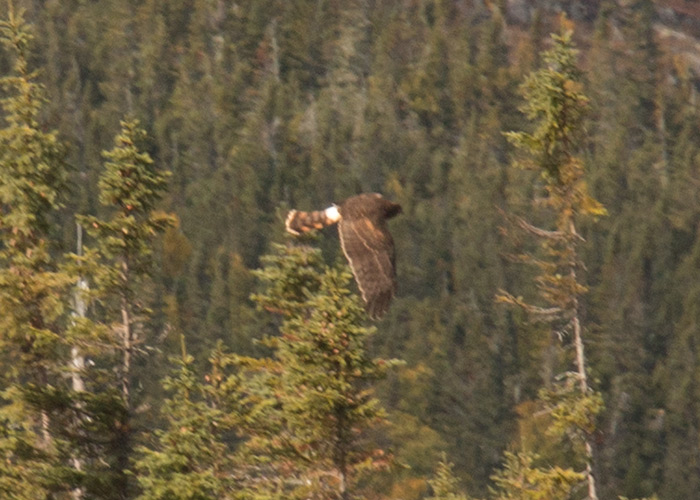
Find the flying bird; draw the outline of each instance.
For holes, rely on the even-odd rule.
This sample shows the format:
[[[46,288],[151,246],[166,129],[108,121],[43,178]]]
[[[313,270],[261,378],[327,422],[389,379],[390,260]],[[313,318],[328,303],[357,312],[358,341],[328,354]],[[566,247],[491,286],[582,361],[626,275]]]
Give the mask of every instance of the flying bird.
[[[295,235],[319,229],[337,223],[341,247],[354,276],[370,318],[377,319],[386,313],[397,288],[396,278],[394,241],[388,229],[386,220],[401,213],[401,206],[387,200],[377,193],[366,193],[350,197],[338,205],[333,205],[323,210],[307,212],[292,209],[287,216],[285,226],[287,231]]]

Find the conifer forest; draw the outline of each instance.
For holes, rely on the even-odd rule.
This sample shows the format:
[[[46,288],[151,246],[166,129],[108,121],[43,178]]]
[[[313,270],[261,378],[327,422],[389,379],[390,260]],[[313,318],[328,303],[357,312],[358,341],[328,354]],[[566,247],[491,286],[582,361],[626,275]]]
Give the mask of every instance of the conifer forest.
[[[700,492],[700,3],[687,0],[0,0],[0,500],[508,500],[693,500]],[[371,319],[333,226],[294,237],[284,230],[288,210],[321,210],[356,194],[375,192],[403,207],[388,223],[396,248],[397,293],[383,318]]]

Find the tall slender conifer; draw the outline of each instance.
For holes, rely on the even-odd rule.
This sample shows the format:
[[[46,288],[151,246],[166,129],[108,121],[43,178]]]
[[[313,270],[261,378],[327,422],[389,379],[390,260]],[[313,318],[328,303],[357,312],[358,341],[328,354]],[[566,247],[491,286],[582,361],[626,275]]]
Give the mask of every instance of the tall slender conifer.
[[[582,218],[603,216],[606,210],[588,193],[580,150],[584,116],[588,101],[583,93],[581,74],[576,61],[577,52],[572,41],[572,33],[563,18],[561,35],[552,35],[553,47],[543,55],[544,67],[530,74],[522,87],[525,100],[522,110],[533,126],[533,132],[511,132],[506,135],[521,153],[517,165],[538,172],[543,191],[537,194],[536,205],[543,209],[545,218],[551,220],[551,228],[541,228],[522,218],[513,218],[513,223],[537,242],[540,250],[537,254],[524,254],[519,259],[536,267],[538,274],[535,278],[540,304],[531,304],[506,292],[499,295],[499,300],[522,307],[534,321],[544,323],[562,340],[571,344],[574,359],[563,361],[564,373],[558,374],[559,365],[553,366],[554,380],[544,380],[548,387],[541,392],[540,399],[551,416],[550,433],[559,439],[568,437],[575,451],[580,448],[579,461],[584,466],[589,500],[598,500],[594,471],[594,450],[592,444],[597,415],[602,407],[602,398],[590,385],[583,335],[581,298],[587,290],[580,277],[585,267],[581,261],[580,248],[583,239],[577,228]]]

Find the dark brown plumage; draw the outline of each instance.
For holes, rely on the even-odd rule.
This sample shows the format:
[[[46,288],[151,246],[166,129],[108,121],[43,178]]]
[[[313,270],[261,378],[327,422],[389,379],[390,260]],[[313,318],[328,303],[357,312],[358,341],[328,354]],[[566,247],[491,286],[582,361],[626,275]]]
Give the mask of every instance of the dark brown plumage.
[[[386,220],[401,213],[401,206],[385,199],[378,193],[368,193],[351,197],[338,205],[334,205],[322,211],[305,212],[293,210],[289,212],[286,221],[286,230],[293,234],[299,234],[337,223],[342,249],[348,261],[365,303],[368,314],[374,320],[385,314],[396,291],[395,252],[393,239],[388,229]]]

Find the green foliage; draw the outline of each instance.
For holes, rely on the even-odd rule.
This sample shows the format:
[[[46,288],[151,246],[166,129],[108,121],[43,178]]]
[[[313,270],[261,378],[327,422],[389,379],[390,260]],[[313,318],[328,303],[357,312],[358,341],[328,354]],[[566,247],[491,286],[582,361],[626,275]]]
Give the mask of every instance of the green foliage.
[[[550,209],[555,221],[555,230],[540,229],[523,219],[514,217],[512,221],[514,227],[537,240],[543,257],[528,254],[518,255],[518,260],[534,265],[539,272],[535,280],[541,298],[548,307],[530,306],[521,299],[505,293],[498,298],[504,302],[517,305],[546,322],[563,324],[564,331],[574,331],[579,323],[579,297],[587,291],[576,273],[583,267],[578,256],[581,238],[577,231],[577,223],[586,216],[605,214],[601,205],[588,195],[583,177],[583,165],[576,156],[578,144],[575,138],[581,127],[580,118],[586,99],[578,90],[570,91],[580,86],[578,71],[574,63],[575,52],[571,44],[571,32],[565,32],[562,36],[552,35],[553,48],[542,56],[546,67],[531,74],[523,90],[526,103],[524,108],[528,117],[534,121],[535,133],[511,132],[508,137],[524,154],[525,165],[542,172],[546,179],[544,205]]]
[[[52,223],[65,195],[67,172],[63,149],[54,132],[45,132],[40,117],[44,99],[42,87],[36,81],[36,74],[28,69],[29,45],[32,38],[21,11],[9,4],[7,19],[0,22],[0,39],[12,57],[12,71],[0,80],[3,96],[1,102],[3,127],[0,131],[0,272],[0,361],[2,365],[0,405],[0,491],[10,499],[46,498],[50,489],[70,489],[70,482],[63,476],[66,467],[64,443],[60,438],[61,423],[54,418],[50,395],[63,392],[62,376],[65,351],[62,335],[66,319],[68,288],[74,278],[58,269],[58,264],[52,253]]]
[[[352,277],[346,268],[328,268],[323,264],[319,251],[307,246],[277,246],[275,253],[265,258],[265,266],[258,274],[267,288],[255,298],[264,308],[283,316],[279,336],[268,336],[262,342],[272,351],[270,357],[261,359],[241,358],[240,362],[246,370],[248,392],[245,430],[250,436],[244,447],[244,456],[260,467],[250,469],[253,479],[251,487],[261,494],[283,496],[287,498],[348,498],[355,495],[362,478],[387,465],[390,459],[383,450],[365,440],[368,432],[384,421],[384,411],[372,391],[372,384],[381,378],[395,362],[368,357],[367,342],[375,330],[362,326],[365,314],[357,296],[348,289]]]
[[[0,252],[2,295],[0,305],[3,310],[13,312],[2,316],[3,341],[13,340],[26,347],[25,352],[33,351],[32,344],[37,351],[50,350],[57,342],[56,332],[60,318],[65,306],[62,302],[60,290],[66,287],[70,278],[56,271],[56,264],[50,253],[53,234],[49,230],[66,189],[67,167],[64,161],[65,153],[54,132],[43,132],[39,116],[44,99],[41,85],[36,82],[36,74],[28,69],[27,52],[31,36],[20,11],[16,13],[10,8],[7,20],[0,25],[3,44],[14,53],[14,66],[11,74],[3,77],[0,83],[6,94],[0,103],[2,107],[4,127],[0,132],[0,162],[2,169],[0,176],[0,203],[4,206],[0,216],[0,226],[3,242]]]
[[[519,260],[534,265],[538,271],[535,281],[543,306],[532,305],[508,293],[500,294],[498,300],[521,307],[529,314],[532,322],[542,322],[552,328],[560,338],[571,335],[575,371],[569,371],[554,380],[545,380],[546,388],[539,392],[539,402],[552,418],[547,434],[558,440],[565,438],[573,445],[574,456],[583,461],[586,473],[567,476],[561,485],[544,484],[542,492],[533,487],[533,494],[543,494],[542,498],[567,498],[571,487],[567,482],[577,477],[588,481],[588,499],[597,498],[597,489],[592,472],[594,457],[591,441],[596,428],[597,417],[603,408],[602,396],[591,389],[588,380],[589,363],[585,355],[581,321],[581,298],[588,289],[581,283],[580,273],[584,267],[579,258],[581,240],[577,227],[582,218],[606,214],[605,209],[589,195],[583,176],[583,165],[578,156],[583,113],[587,101],[580,89],[581,77],[576,65],[574,49],[571,42],[572,33],[566,30],[562,36],[552,35],[553,48],[543,54],[544,68],[531,74],[522,89],[527,104],[523,108],[527,117],[534,122],[535,133],[509,133],[510,140],[526,154],[525,165],[541,172],[545,182],[545,199],[543,205],[549,209],[554,219],[555,230],[544,230],[516,217],[513,225],[538,241],[542,257],[531,254],[523,254]],[[523,462],[524,468],[531,465]]]
[[[601,394],[597,392],[591,392],[580,394],[577,387],[579,383],[578,375],[574,373],[567,373],[562,376],[562,381],[551,388],[545,388],[540,391],[539,398],[550,415],[552,422],[546,431],[548,435],[558,440],[568,439],[575,445],[580,456],[585,456],[584,444],[595,435],[597,424],[597,418],[604,406]]]
[[[432,490],[432,495],[425,500],[468,500],[469,497],[459,492],[458,480],[453,476],[453,464],[446,461],[446,457],[444,454],[435,472],[433,479],[428,481]]]
[[[521,165],[540,171],[545,178],[549,195],[547,202],[558,215],[559,229],[566,230],[565,222],[572,216],[572,212],[595,216],[606,215],[605,209],[589,195],[583,176],[583,166],[576,156],[581,144],[582,123],[588,100],[582,92],[581,75],[576,64],[576,51],[572,46],[572,31],[564,31],[563,35],[552,35],[553,48],[543,54],[544,68],[532,73],[523,85],[522,90],[526,103],[522,109],[528,119],[534,123],[535,128],[532,133],[520,132],[510,132],[506,134],[510,141],[528,154],[528,159]]]
[[[491,495],[492,500],[566,500],[571,499],[576,487],[585,479],[585,475],[568,468],[564,469],[556,466],[552,467],[542,467],[537,465],[538,456],[527,453],[514,454],[507,452],[505,456],[505,462],[502,470],[498,472],[492,477],[494,485]]]
[[[16,13],[10,8],[7,21],[0,23],[1,42],[13,56],[12,73],[3,77],[0,86],[6,94],[0,102],[3,112],[3,121],[6,125],[0,136],[2,147],[3,183],[0,189],[0,201],[14,209],[4,215],[3,229],[14,228],[14,239],[8,239],[9,246],[21,254],[30,246],[37,246],[42,234],[48,231],[54,211],[61,206],[61,190],[66,188],[67,169],[64,161],[65,151],[54,132],[44,132],[40,123],[40,111],[45,102],[42,86],[36,81],[38,74],[28,68],[28,47],[32,37],[29,27],[25,24],[22,10]],[[45,258],[42,252],[33,259]]]
[[[265,310],[287,316],[303,314],[308,308],[306,301],[320,290],[320,280],[319,275],[323,266],[323,260],[319,250],[308,246],[302,246],[290,248],[279,244],[274,244],[274,253],[266,255],[261,258],[264,271],[256,271],[256,274],[265,287],[265,293],[253,295],[254,300]]]
[[[128,359],[132,354],[139,335],[138,330],[144,321],[143,315],[150,311],[144,296],[148,290],[148,279],[153,271],[153,246],[158,235],[175,223],[173,217],[156,209],[156,204],[163,196],[168,175],[157,170],[148,154],[140,150],[140,142],[145,138],[145,132],[139,128],[137,121],[124,121],[122,125],[122,130],[115,140],[115,147],[104,155],[106,160],[103,172],[99,179],[100,201],[111,213],[108,218],[93,216],[78,216],[79,220],[94,241],[92,248],[88,248],[84,255],[74,257],[80,265],[81,272],[90,279],[90,296],[104,304],[102,322],[109,325],[113,320],[122,324],[113,330],[112,343],[123,351],[125,365],[121,369],[129,371]],[[129,373],[121,373],[124,395],[128,400]]]
[[[237,414],[226,404],[229,394],[235,387],[237,380],[234,374],[226,373],[230,355],[226,355],[220,345],[209,360],[213,371],[201,380],[194,371],[193,358],[183,352],[183,357],[175,360],[178,367],[173,376],[166,377],[163,381],[164,388],[172,394],[171,398],[165,400],[161,411],[166,420],[164,428],[156,431],[154,437],[155,449],[141,447],[136,450],[140,457],[135,462],[134,469],[141,491],[138,500],[194,500],[239,498],[240,486],[233,467],[232,451],[226,443],[226,437],[233,432]]]
[[[697,291],[699,119],[691,26],[695,13],[681,2],[643,0],[584,2],[456,2],[437,0],[407,2],[242,0],[42,2],[3,2],[0,132],[0,387],[4,388],[1,479],[12,495],[98,498],[134,497],[135,489],[117,487],[123,466],[116,463],[124,428],[139,440],[143,429],[164,429],[155,414],[166,395],[158,382],[165,372],[160,351],[173,354],[180,332],[188,336],[192,373],[201,373],[210,350],[220,339],[237,354],[272,356],[274,345],[252,344],[257,335],[275,336],[284,318],[253,310],[253,270],[284,229],[279,216],[288,208],[317,209],[357,191],[380,191],[402,203],[406,216],[391,224],[397,247],[399,294],[369,344],[372,356],[408,360],[378,385],[376,393],[394,424],[362,436],[412,468],[395,467],[362,483],[369,496],[420,498],[442,450],[448,450],[457,476],[482,497],[503,450],[520,442],[553,463],[581,468],[580,444],[595,423],[596,471],[600,496],[691,498],[699,486],[697,440]],[[152,136],[132,150],[123,143],[107,163],[132,162],[147,173],[131,188],[117,175],[101,183],[101,151],[110,150],[124,115],[137,117]],[[601,409],[597,391],[577,392],[575,379],[556,375],[571,371],[574,308],[585,340],[586,371],[607,404]],[[126,207],[131,196],[176,212],[180,225],[159,238],[148,229],[148,209],[128,220]],[[104,231],[92,226],[82,267],[63,266],[59,254],[74,246],[74,213],[95,214]],[[264,286],[279,287],[283,308],[311,315],[300,303],[317,293],[321,283],[298,269],[302,292],[274,279]],[[138,256],[131,267],[130,310],[120,302],[118,254],[127,246]],[[123,309],[133,334],[131,369],[124,369]],[[84,315],[69,316],[76,282],[86,298]],[[546,33],[555,29],[562,10],[571,16],[548,52]],[[336,239],[318,239],[328,260],[340,255]],[[525,74],[541,64],[520,87],[530,96],[519,114],[517,89]],[[42,412],[48,417],[52,446],[43,450]],[[100,185],[127,203],[100,203]],[[521,307],[502,308],[492,300],[500,288],[510,292],[502,298]],[[167,191],[149,173],[173,171]],[[132,413],[125,414],[124,387],[129,387]],[[512,216],[505,225],[501,213],[527,214],[527,220]],[[512,150],[523,169],[508,168]],[[279,304],[260,302],[263,309],[280,309]]]
[[[138,120],[121,122],[122,130],[115,140],[115,145],[112,150],[104,153],[105,162],[103,171],[98,182],[100,203],[112,213],[108,220],[93,216],[83,216],[78,218],[97,243],[97,250],[101,258],[112,263],[111,271],[95,276],[98,287],[105,290],[118,289],[125,295],[133,296],[133,292],[126,292],[130,272],[137,274],[149,274],[152,263],[152,242],[156,236],[174,223],[173,217],[156,210],[156,203],[163,197],[169,173],[157,171],[148,153],[141,151],[142,143],[145,138],[145,131],[139,127]]]
[[[528,149],[533,155],[533,163],[544,170],[553,182],[563,182],[561,167],[572,156],[572,148],[581,132],[581,125],[588,100],[581,91],[581,75],[576,62],[577,51],[573,48],[572,31],[564,31],[563,35],[552,35],[553,47],[542,55],[544,68],[532,73],[523,83],[521,91],[525,97],[525,103],[521,109],[527,118],[536,125],[533,133],[508,133],[508,137],[519,146]]]
[[[81,416],[80,421],[84,435],[97,442],[91,445],[79,444],[88,461],[85,474],[86,492],[108,498],[112,495],[128,495],[132,490],[126,475],[132,457],[136,416],[134,410],[136,401],[142,399],[133,394],[134,381],[138,380],[134,360],[148,331],[146,327],[153,311],[149,308],[150,278],[153,271],[153,250],[156,237],[174,222],[172,217],[156,210],[156,204],[163,196],[167,175],[156,170],[149,155],[140,149],[145,134],[136,121],[125,121],[112,149],[104,154],[106,162],[98,183],[100,201],[110,213],[107,218],[80,215],[78,219],[92,238],[91,244],[79,255],[73,255],[73,263],[68,267],[79,273],[85,284],[78,292],[80,299],[94,306],[94,312],[87,318],[75,319],[71,335],[81,340],[80,345],[83,355],[87,354],[99,360],[97,366],[88,372],[91,381],[83,398],[87,416]],[[96,458],[88,451],[92,447],[100,450]],[[98,433],[107,438],[99,442]]]
[[[3,405],[0,409],[0,492],[4,498],[16,500],[26,500],[47,498],[50,473],[51,455],[42,450],[40,445],[41,439],[31,424],[36,418],[34,411],[23,403],[23,399],[17,387],[5,389],[1,394]]]

